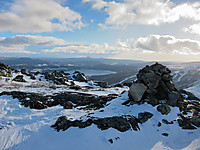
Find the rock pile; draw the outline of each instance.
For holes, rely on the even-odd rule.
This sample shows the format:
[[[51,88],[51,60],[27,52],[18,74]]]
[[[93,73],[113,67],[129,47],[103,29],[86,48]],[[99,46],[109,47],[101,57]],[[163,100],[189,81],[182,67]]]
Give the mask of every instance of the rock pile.
[[[183,102],[183,97],[179,91],[175,87],[175,86],[172,81],[172,76],[170,75],[171,71],[165,66],[161,64],[157,63],[154,64],[148,67],[148,65],[142,69],[141,69],[137,75],[137,81],[133,83],[131,87],[130,86],[129,95],[130,99],[134,102],[139,103],[145,102],[145,101],[154,106],[160,104],[165,103],[171,106],[178,106],[179,102]]]

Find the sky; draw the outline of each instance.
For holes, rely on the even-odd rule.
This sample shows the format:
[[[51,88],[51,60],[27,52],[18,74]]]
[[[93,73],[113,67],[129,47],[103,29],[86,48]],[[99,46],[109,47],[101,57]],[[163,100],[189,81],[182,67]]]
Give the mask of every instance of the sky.
[[[99,57],[117,59],[123,59],[165,61],[200,61],[200,0],[0,0],[0,56],[32,57],[35,58],[41,57],[66,58],[73,57],[77,58],[82,57],[92,57],[97,58]]]

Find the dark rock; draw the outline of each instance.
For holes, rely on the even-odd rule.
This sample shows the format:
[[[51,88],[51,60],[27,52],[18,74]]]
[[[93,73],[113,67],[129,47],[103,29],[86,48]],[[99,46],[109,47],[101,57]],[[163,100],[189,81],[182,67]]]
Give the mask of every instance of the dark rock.
[[[109,88],[110,87],[108,83],[109,82],[105,82],[104,81],[100,82],[96,82],[99,84],[97,85],[103,88]]]
[[[186,99],[191,100],[196,100],[200,101],[200,99],[194,95],[194,94],[188,91],[181,89],[180,92],[186,95],[187,95]]]
[[[180,114],[179,116],[182,117],[177,120],[179,124],[180,127],[182,127],[182,129],[192,129],[190,130],[194,129],[198,129],[197,128],[193,126],[190,120],[190,118],[187,118]]]
[[[125,118],[121,117],[116,117],[100,118],[92,120],[93,119],[89,119],[85,121],[79,120],[72,121],[68,120],[65,116],[62,116],[58,118],[55,124],[50,127],[52,127],[56,129],[58,131],[62,130],[64,131],[71,127],[75,127],[84,128],[89,126],[93,123],[96,124],[99,129],[104,130],[111,128],[111,127],[118,130],[119,131],[124,132],[130,129],[130,125],[129,121]]]
[[[130,129],[130,124],[126,118],[120,117],[110,117],[106,118],[100,119],[94,121],[94,125],[95,123],[99,129],[104,130],[105,130],[111,127],[118,130],[119,131],[124,132]]]
[[[172,76],[170,75],[171,71],[165,66],[161,65],[163,64],[156,63],[154,64],[148,67],[148,65],[142,69],[141,69],[137,75],[137,78],[136,83],[140,83],[144,84],[147,88],[140,101],[143,102],[148,102],[148,103],[153,105],[154,106],[160,104],[161,99],[162,100],[166,100],[166,103],[171,106],[179,106],[180,103],[183,102],[183,97],[180,93],[175,87],[172,80]]]
[[[68,102],[66,102],[64,106],[65,109],[72,109],[74,107],[72,103]]]
[[[12,77],[13,71],[16,72],[17,72],[17,70],[10,67],[10,66],[0,62],[0,76],[8,77]]]
[[[145,113],[140,113],[138,114],[138,118],[139,122],[144,123],[145,122],[153,116],[153,114],[149,112],[143,112]]]
[[[55,124],[50,127],[57,129],[56,130],[58,131],[63,130],[64,131],[68,129],[72,124],[71,121],[68,120],[66,116],[62,116],[58,118]]]
[[[113,140],[111,139],[107,140],[112,144],[113,144]]]
[[[158,124],[158,127],[161,127],[162,123],[160,121]]]
[[[167,102],[168,105],[172,106],[176,106],[178,101],[180,97],[180,94],[178,92],[172,91],[174,92],[170,92],[168,95],[168,99],[169,98]]]
[[[23,75],[20,75],[16,76],[13,80],[13,81],[20,82],[27,82],[25,81],[27,80],[23,79]]]
[[[169,134],[167,133],[162,133],[162,135],[168,137]]]
[[[123,83],[124,86],[132,87],[130,86],[134,83],[131,82],[127,82],[129,83]]]
[[[162,115],[166,115],[170,113],[171,109],[170,108],[167,104],[162,104],[158,106],[157,109],[160,113],[161,112]]]
[[[41,73],[38,71],[33,74],[37,76],[37,75]]]
[[[150,99],[145,99],[145,100],[148,104],[152,104],[150,105],[155,106],[159,104],[159,102],[157,98],[148,98]]]
[[[192,116],[190,119],[191,123],[196,126],[199,127],[200,127],[200,115],[196,116]]]
[[[84,82],[88,82],[88,79],[85,74],[78,71],[75,71],[73,74],[73,78],[77,81]]]
[[[124,87],[124,85],[122,84],[115,84],[114,87]]]
[[[28,70],[29,69],[21,69],[21,73],[25,75],[29,75],[30,74]]]
[[[35,76],[31,74],[30,77],[30,79],[35,80],[37,78]]]
[[[133,116],[128,119],[128,120],[133,130],[137,131],[140,130],[139,125],[138,126],[139,120],[135,117]]]
[[[169,122],[168,120],[164,119],[162,119],[162,122],[165,124],[173,124],[175,122],[171,121]]]

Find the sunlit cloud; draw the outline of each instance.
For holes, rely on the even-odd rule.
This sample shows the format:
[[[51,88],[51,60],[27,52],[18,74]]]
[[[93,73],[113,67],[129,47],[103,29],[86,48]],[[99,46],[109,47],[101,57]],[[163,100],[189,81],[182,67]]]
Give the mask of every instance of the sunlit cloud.
[[[154,25],[158,26],[158,25],[166,23],[173,23],[181,19],[184,19],[196,21],[200,24],[200,2],[190,2],[178,4],[178,5],[168,0],[124,0],[124,2],[119,2],[113,1],[109,2],[102,0],[83,0],[84,3],[89,2],[92,4],[92,8],[94,9],[101,10],[105,11],[108,15],[105,22],[104,23],[100,23],[99,26],[105,29],[111,28],[113,29],[120,28],[124,28],[131,24],[135,24]],[[189,27],[188,29],[191,33],[195,33],[199,34],[199,24],[197,24]]]
[[[60,4],[53,0],[15,0],[11,5],[9,9],[7,10],[1,11],[0,16],[0,31],[8,31],[24,33],[29,32],[41,32],[62,31],[71,31],[75,29],[79,29],[85,26],[82,21],[81,15],[78,13],[72,10],[68,7],[64,7],[60,5]]]

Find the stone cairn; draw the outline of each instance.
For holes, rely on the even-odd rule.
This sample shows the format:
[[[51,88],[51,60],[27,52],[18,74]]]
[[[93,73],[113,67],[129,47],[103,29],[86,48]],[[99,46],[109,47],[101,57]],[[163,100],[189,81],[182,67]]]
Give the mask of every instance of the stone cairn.
[[[140,70],[138,74],[137,73],[137,78],[136,82],[133,83],[130,88],[129,93],[130,102],[134,104],[135,103],[141,104],[142,103],[146,102],[154,106],[161,104],[157,109],[163,114],[168,114],[170,111],[170,107],[167,105],[174,106],[179,106],[179,105],[184,99],[184,98],[180,92],[175,86],[172,81],[172,76],[170,75],[171,71],[165,66],[156,62],[156,63],[150,66],[147,65],[147,66]]]

